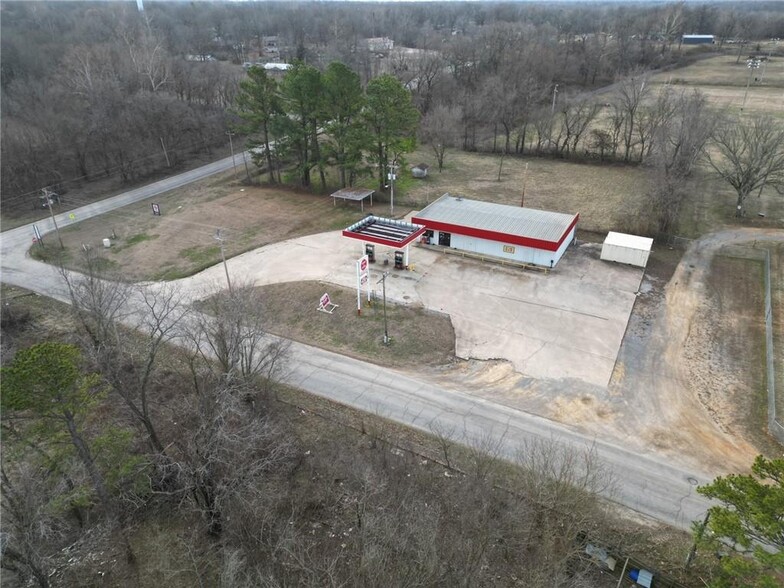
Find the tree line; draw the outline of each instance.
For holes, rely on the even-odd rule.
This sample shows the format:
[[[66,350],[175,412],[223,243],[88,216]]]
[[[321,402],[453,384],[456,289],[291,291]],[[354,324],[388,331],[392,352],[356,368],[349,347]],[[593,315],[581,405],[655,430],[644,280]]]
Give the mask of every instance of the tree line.
[[[323,72],[337,60],[359,75],[362,88],[381,73],[393,74],[411,91],[415,105],[424,117],[436,108],[439,118],[459,119],[458,145],[465,149],[485,149],[488,139],[495,149],[522,150],[530,135],[534,152],[573,157],[581,136],[592,138],[587,148],[603,157],[614,149],[606,137],[580,132],[591,107],[566,109],[581,93],[637,71],[679,62],[678,37],[685,32],[715,33],[724,38],[762,38],[777,35],[783,18],[774,3],[673,4],[636,6],[567,4],[551,7],[529,3],[380,5],[317,3],[232,5],[208,3],[149,3],[140,14],[132,4],[48,3],[5,2],[3,6],[0,64],[3,160],[0,165],[4,210],[15,204],[26,208],[42,186],[67,187],[106,176],[129,183],[225,144],[228,108],[234,103],[243,73],[237,65],[258,58],[265,38],[277,37],[281,61],[299,60]],[[364,39],[385,36],[417,52],[380,54],[370,51]],[[550,118],[557,116],[568,122],[569,139]],[[556,86],[556,112],[549,106]]]
[[[266,167],[270,182],[281,182],[281,161],[288,159],[294,160],[293,172],[302,187],[310,187],[312,170],[318,170],[322,191],[327,189],[326,171],[331,168],[337,169],[340,187],[352,186],[357,178],[368,171],[368,164],[375,166],[380,187],[383,191],[388,164],[414,148],[419,114],[412,104],[410,95],[397,78],[387,74],[372,79],[363,90],[359,76],[342,63],[332,62],[324,72],[302,62],[296,62],[279,84],[260,67],[249,68],[248,79],[241,82],[235,113],[246,123],[237,127],[252,138],[249,143],[254,161]]]

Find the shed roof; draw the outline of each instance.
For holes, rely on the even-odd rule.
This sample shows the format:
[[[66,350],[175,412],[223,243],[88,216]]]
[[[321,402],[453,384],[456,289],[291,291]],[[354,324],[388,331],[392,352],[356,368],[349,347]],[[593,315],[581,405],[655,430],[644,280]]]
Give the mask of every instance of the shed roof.
[[[578,219],[578,215],[553,212],[471,200],[446,194],[414,216],[412,222],[425,225],[429,228],[448,231],[463,228],[469,229],[466,233],[477,237],[552,250],[556,250]]]
[[[638,250],[650,251],[653,243],[653,239],[645,237],[621,233],[615,232],[609,232],[603,244],[605,244]]]
[[[374,190],[361,188],[343,188],[331,194],[332,198],[339,198],[347,200],[352,200],[356,201],[364,199],[374,193]]]

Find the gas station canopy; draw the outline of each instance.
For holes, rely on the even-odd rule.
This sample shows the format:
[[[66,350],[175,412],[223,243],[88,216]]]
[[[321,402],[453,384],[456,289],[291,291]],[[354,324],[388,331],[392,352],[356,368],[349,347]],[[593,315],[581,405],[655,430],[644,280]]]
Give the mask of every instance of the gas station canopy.
[[[342,232],[343,236],[366,242],[374,243],[394,248],[403,248],[425,233],[426,227],[396,220],[377,217],[371,215],[352,225]]]

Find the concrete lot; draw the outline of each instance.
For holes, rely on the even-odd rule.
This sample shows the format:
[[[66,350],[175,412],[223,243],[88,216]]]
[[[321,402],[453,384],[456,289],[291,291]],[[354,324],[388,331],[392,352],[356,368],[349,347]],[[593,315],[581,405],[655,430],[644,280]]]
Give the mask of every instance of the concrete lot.
[[[569,249],[554,272],[547,274],[462,258],[419,247],[411,247],[411,271],[396,271],[382,264],[388,250],[377,246],[377,263],[371,267],[370,284],[381,295],[381,285],[376,283],[385,269],[391,270],[387,285],[387,299],[406,304],[417,304],[450,314],[455,330],[457,355],[462,358],[509,360],[521,374],[538,379],[573,379],[605,388],[609,381],[642,276],[642,270],[599,261],[599,246],[587,244]],[[362,243],[344,237],[337,231],[277,243],[231,259],[227,263],[234,280],[262,284],[306,280],[320,280],[348,287],[356,286],[355,261],[362,253]],[[219,265],[179,282],[189,284],[189,291],[206,292],[225,283],[223,268]],[[314,312],[317,301],[313,300],[313,308],[303,308],[302,312]],[[340,312],[351,312],[355,309],[341,308]]]

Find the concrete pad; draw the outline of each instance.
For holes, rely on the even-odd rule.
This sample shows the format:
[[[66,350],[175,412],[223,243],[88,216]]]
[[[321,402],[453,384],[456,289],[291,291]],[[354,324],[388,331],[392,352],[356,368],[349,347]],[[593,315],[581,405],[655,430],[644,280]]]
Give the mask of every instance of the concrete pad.
[[[548,274],[457,257],[421,247],[411,247],[410,271],[392,270],[391,249],[376,247],[377,263],[370,266],[370,286],[380,295],[382,286],[377,283],[384,271],[388,271],[387,298],[398,303],[418,304],[450,315],[456,333],[456,354],[463,358],[509,360],[520,373],[539,379],[574,379],[605,388],[609,381],[643,273],[641,269],[604,262],[599,259],[600,245],[589,244],[570,248],[554,271]],[[356,286],[355,262],[363,253],[362,243],[332,232],[304,237],[267,246],[230,259],[228,264],[233,280],[253,283],[257,285],[304,280],[318,280],[352,288]],[[206,293],[217,285],[224,287],[225,275],[221,264],[184,280],[190,288]],[[388,254],[391,265],[382,265]]]
[[[545,274],[446,256],[430,267],[417,289],[425,306],[443,311],[451,316],[456,332],[456,352],[459,356],[486,359],[502,358],[511,361],[519,372],[532,377],[552,379],[575,378],[604,388],[608,384],[642,276],[642,270],[599,261],[599,247],[584,246],[569,249],[554,272]]]

